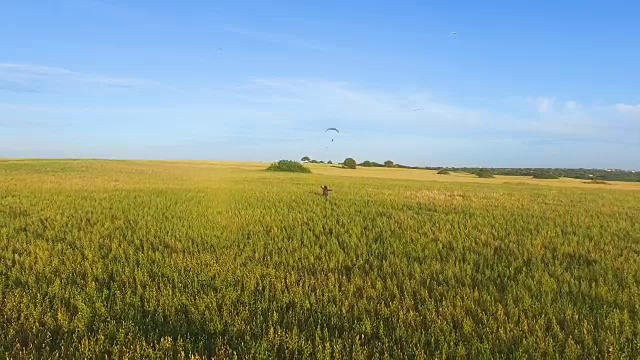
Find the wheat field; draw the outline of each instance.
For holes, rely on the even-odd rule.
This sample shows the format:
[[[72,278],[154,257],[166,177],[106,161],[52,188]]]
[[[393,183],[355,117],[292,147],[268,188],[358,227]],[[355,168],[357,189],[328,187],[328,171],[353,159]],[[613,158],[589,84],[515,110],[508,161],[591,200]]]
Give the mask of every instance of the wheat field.
[[[346,170],[320,165],[311,166],[312,175],[264,172],[267,164],[253,163],[74,160],[0,160],[0,356],[11,358],[351,358],[591,358],[640,358],[640,185],[632,184],[591,185],[575,180],[538,180],[510,177],[478,179],[462,174],[446,176],[423,170],[381,169]],[[334,189],[328,201],[319,194],[324,183]]]

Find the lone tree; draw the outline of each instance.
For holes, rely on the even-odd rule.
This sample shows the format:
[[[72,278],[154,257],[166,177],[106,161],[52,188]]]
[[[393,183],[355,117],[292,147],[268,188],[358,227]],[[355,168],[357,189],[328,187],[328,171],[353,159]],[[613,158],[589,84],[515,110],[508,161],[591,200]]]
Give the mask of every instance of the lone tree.
[[[450,171],[448,169],[444,168],[440,170],[437,173],[437,174],[442,175],[449,175],[450,173]]]
[[[311,160],[308,156],[304,156],[301,160],[303,162],[309,162]]]
[[[396,167],[395,166],[395,165],[393,161],[389,160],[388,160],[384,162],[385,167],[390,168]]]
[[[357,165],[356,161],[352,158],[346,158],[343,163],[344,167],[348,168],[349,169],[356,169]]]

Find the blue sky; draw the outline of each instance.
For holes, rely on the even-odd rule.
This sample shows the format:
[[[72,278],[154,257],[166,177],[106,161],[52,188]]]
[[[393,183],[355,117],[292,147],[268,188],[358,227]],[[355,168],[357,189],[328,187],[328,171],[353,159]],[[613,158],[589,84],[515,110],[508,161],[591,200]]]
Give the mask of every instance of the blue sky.
[[[484,1],[462,2],[440,1],[184,1],[64,0],[53,2],[23,0],[0,3],[0,157],[60,157],[182,159],[271,160],[309,156],[320,159],[392,160],[413,165],[442,165],[586,167],[640,169],[640,4],[632,1]],[[323,129],[334,126],[342,130],[333,143]]]

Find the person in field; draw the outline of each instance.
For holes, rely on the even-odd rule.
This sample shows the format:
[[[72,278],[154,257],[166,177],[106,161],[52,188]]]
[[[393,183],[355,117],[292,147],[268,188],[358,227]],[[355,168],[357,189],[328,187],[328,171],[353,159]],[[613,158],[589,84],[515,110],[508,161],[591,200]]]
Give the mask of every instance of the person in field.
[[[322,188],[323,193],[323,197],[324,195],[325,199],[328,199],[329,195],[329,192],[334,190],[328,188],[325,184]]]

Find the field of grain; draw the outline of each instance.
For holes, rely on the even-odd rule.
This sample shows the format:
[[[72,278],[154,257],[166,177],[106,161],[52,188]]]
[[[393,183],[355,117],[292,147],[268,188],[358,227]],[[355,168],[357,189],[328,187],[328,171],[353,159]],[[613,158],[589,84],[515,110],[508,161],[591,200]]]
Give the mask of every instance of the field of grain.
[[[519,178],[476,179],[462,174],[445,176],[419,170],[381,169],[342,170],[328,166],[312,166],[313,174],[270,173],[263,170],[268,164],[66,160],[0,160],[0,356],[14,358],[276,358],[494,358],[498,357],[639,358],[640,347],[640,186],[632,184],[591,185],[571,180],[538,180]],[[335,190],[328,202],[320,196],[320,186],[326,184]]]

